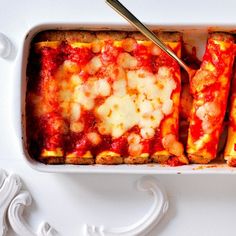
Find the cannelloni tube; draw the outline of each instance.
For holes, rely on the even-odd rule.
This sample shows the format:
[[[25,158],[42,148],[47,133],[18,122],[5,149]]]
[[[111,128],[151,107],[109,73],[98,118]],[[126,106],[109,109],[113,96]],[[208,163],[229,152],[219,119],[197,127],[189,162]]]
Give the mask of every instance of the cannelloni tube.
[[[234,71],[231,86],[231,92],[229,101],[230,101],[229,117],[228,130],[227,140],[224,152],[224,158],[227,162],[227,164],[231,166],[236,167],[236,64],[234,64]]]
[[[32,139],[40,148],[39,157],[47,163],[53,151],[67,163],[72,164],[119,164],[123,163],[134,164],[140,164],[152,161],[174,165],[187,164],[188,160],[183,153],[183,145],[178,141],[179,115],[179,100],[181,83],[180,78],[180,69],[177,63],[152,43],[139,33],[121,32],[54,31],[48,31],[38,35],[35,39],[35,47],[37,52],[43,54],[43,64],[46,69],[40,69],[40,80],[35,82],[37,88],[43,89],[35,101],[39,100],[45,117],[38,129],[40,135],[46,143],[53,143],[52,148],[44,147],[37,138]],[[177,33],[158,33],[160,38],[180,56],[181,51],[181,36]],[[31,94],[35,95],[33,90],[29,88],[28,104],[40,110],[30,98]],[[36,119],[31,119],[28,111],[30,122],[34,123]],[[50,129],[44,129],[47,125]]]
[[[30,150],[37,153],[38,158],[43,162],[52,164],[63,163],[64,161],[64,138],[68,128],[66,123],[61,115],[59,106],[58,105],[58,98],[57,94],[58,88],[57,82],[55,76],[55,70],[60,63],[60,53],[58,50],[58,45],[54,44],[53,46],[47,47],[37,47],[37,56],[39,60],[39,66],[38,71],[34,71],[29,75],[34,77],[29,79],[27,98],[27,124],[28,122],[27,130],[29,141]]]
[[[222,124],[226,109],[231,74],[234,58],[234,41],[231,35],[224,33],[214,33],[209,36],[206,49],[200,69],[197,72],[190,82],[191,90],[193,97],[193,104],[191,112],[187,149],[188,156],[191,162],[196,163],[207,163],[214,159],[216,155],[220,134],[222,130]]]
[[[178,133],[179,131],[179,117],[180,95],[181,80],[180,73],[180,69],[178,64],[163,52],[162,52],[160,56],[164,62],[158,71],[157,76],[157,84],[162,88],[162,92],[166,95],[162,101],[161,115],[160,124],[155,130],[155,135],[152,141],[153,146],[152,151],[152,160],[155,162],[172,165],[174,166],[179,165],[187,164],[188,161],[184,154],[184,150],[183,146],[179,141]],[[180,58],[181,54],[181,43],[180,38],[174,42],[170,42],[166,43]]]

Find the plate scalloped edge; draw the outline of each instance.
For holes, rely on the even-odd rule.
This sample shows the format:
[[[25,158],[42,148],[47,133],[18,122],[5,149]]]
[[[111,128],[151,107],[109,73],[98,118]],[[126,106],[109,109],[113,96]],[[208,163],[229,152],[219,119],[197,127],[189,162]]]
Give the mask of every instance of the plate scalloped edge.
[[[111,228],[103,226],[104,225],[99,226],[89,225],[91,226],[85,225],[84,229],[85,235],[92,236],[141,236],[146,235],[156,226],[167,211],[169,206],[169,202],[168,202],[166,193],[163,187],[157,181],[157,179],[151,176],[145,176],[137,181],[137,187],[139,191],[146,191],[152,194],[154,198],[154,202],[152,206],[146,214],[138,221],[132,225],[118,228]]]
[[[4,236],[7,234],[8,228],[6,219],[8,216],[8,221],[11,227],[16,234],[22,236],[53,236],[54,232],[53,228],[47,223],[42,222],[39,226],[37,232],[34,232],[26,222],[23,217],[24,208],[31,204],[32,200],[30,193],[26,191],[21,191],[22,183],[18,175],[12,174],[8,175],[6,171],[0,168],[0,235]]]
[[[6,171],[0,168],[0,235],[5,236],[8,230],[7,221],[15,233],[21,236],[53,236],[57,232],[47,222],[42,222],[38,227],[37,232],[34,232],[24,219],[23,214],[25,208],[31,205],[32,199],[30,193],[27,191],[21,191],[22,183],[18,175],[12,174],[8,175]],[[83,235],[92,236],[137,236],[141,236],[145,235],[152,230],[154,226],[156,226],[168,210],[169,204],[165,190],[158,182],[157,179],[151,176],[144,176],[137,181],[137,187],[139,191],[145,191],[152,194],[154,199],[153,205],[143,217],[135,223],[129,226],[114,228],[102,226],[89,225],[85,224],[83,230]],[[8,216],[8,221],[5,220]]]

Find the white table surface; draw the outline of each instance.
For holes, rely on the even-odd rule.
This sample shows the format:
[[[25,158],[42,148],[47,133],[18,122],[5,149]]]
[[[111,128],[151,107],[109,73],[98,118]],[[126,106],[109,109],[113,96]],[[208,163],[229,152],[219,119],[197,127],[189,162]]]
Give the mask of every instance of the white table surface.
[[[56,22],[75,23],[105,23],[109,22],[121,24],[126,23],[101,0],[66,0],[50,1],[44,0],[32,1],[0,0],[0,31],[9,37],[16,50],[15,57],[6,60],[0,59],[0,168],[5,169],[8,173],[13,172],[19,175],[23,182],[23,188],[31,193],[33,200],[32,205],[25,210],[24,215],[27,222],[35,229],[42,220],[49,222],[61,236],[69,236],[82,235],[82,228],[85,223],[97,225],[115,226],[124,226],[135,222],[148,210],[152,203],[152,196],[142,192],[138,192],[134,186],[135,182],[142,175],[111,175],[95,174],[91,175],[85,174],[52,174],[40,173],[30,168],[23,160],[20,142],[13,124],[15,113],[14,109],[16,105],[13,96],[17,78],[14,72],[18,54],[19,43],[30,28],[40,23]],[[235,234],[236,204],[236,175],[156,175],[156,177],[165,188],[170,202],[170,206],[168,212],[158,225],[151,231],[150,236],[160,235],[165,236],[179,235],[183,236],[196,235],[218,236]],[[141,19],[149,24],[162,25],[167,24],[172,25],[227,24],[236,26],[236,4],[234,0],[218,1],[188,1],[182,0],[173,2],[169,1],[141,0],[131,1],[121,1],[131,9]],[[10,229],[7,235],[14,236]]]

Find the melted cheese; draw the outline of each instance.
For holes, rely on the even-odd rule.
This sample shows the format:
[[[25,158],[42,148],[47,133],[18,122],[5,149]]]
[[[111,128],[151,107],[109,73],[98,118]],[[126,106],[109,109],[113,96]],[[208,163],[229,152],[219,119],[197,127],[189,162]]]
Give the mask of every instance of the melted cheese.
[[[70,130],[74,132],[79,132],[83,131],[84,125],[80,119],[82,110],[93,111],[98,118],[97,125],[98,131],[104,135],[110,135],[114,138],[118,138],[134,126],[139,126],[140,130],[140,138],[146,139],[154,137],[155,129],[159,126],[165,115],[170,115],[173,111],[173,102],[171,98],[172,92],[176,87],[176,83],[169,68],[163,66],[159,68],[157,75],[142,69],[135,70],[138,64],[137,59],[133,56],[126,52],[121,52],[117,59],[117,64],[113,64],[109,65],[103,69],[103,66],[99,56],[94,56],[83,69],[90,77],[83,79],[79,76],[77,64],[68,60],[64,62],[60,68],[60,72],[58,76],[60,109],[61,107],[63,117],[70,119]],[[100,52],[102,44],[74,43],[71,47],[86,47],[90,48],[94,47],[94,50]],[[132,51],[134,48],[132,44],[134,40],[131,39],[124,42],[114,42],[119,46],[125,45],[126,51]],[[131,153],[137,152],[141,149],[139,141],[135,143],[131,142]],[[94,133],[88,136],[92,143],[98,143],[99,138]],[[157,56],[160,53],[159,48],[152,46],[152,53]],[[98,98],[103,97],[102,103],[96,104]],[[137,42],[139,43],[151,45],[150,42],[143,42]],[[101,67],[103,75],[99,76]]]
[[[99,57],[97,56],[96,56],[92,58],[90,62],[86,65],[86,69],[89,74],[93,75],[102,67],[102,63]]]
[[[127,83],[125,79],[113,81],[113,95],[107,98],[103,104],[96,109],[96,112],[101,121],[98,125],[99,131],[103,134],[110,134],[116,138],[121,136],[128,130],[137,124],[141,129],[141,135],[144,139],[153,137],[155,133],[155,128],[159,127],[160,123],[164,117],[164,115],[169,115],[173,110],[173,102],[171,99],[171,94],[176,87],[176,83],[173,79],[168,68],[164,67],[161,67],[157,75],[141,70],[128,71],[127,76]],[[133,91],[136,90],[136,93],[129,93],[129,90]]]
[[[109,95],[111,91],[111,87],[107,80],[105,79],[99,79],[96,84],[95,87],[96,85],[96,91],[95,93],[96,95],[107,96]]]
[[[142,144],[130,144],[128,148],[128,151],[131,156],[136,156],[136,157],[141,155],[143,147]]]
[[[113,94],[116,96],[121,96],[119,97],[125,96],[127,92],[126,87],[126,80],[122,79],[114,81],[113,86]]]
[[[136,144],[140,143],[141,139],[141,138],[138,134],[134,133],[133,133],[129,134],[129,135],[127,139],[128,143],[131,144]]]
[[[99,134],[95,132],[89,132],[87,135],[88,140],[92,143],[92,145],[96,146],[97,145],[101,142],[101,138]]]
[[[162,140],[163,147],[170,152],[170,153],[175,155],[176,156],[182,156],[184,151],[183,145],[179,142],[178,141],[175,135],[173,134],[169,134],[165,136],[164,136]]]
[[[211,133],[214,127],[215,127],[215,123],[211,120],[213,118],[211,117],[216,117],[220,115],[221,112],[220,107],[216,102],[206,102],[206,103],[199,107],[196,111],[196,115],[201,121],[202,119],[202,128],[205,133]]]
[[[118,65],[119,65],[124,68],[127,69],[135,69],[137,66],[138,62],[136,58],[132,56],[128,53],[120,53],[117,59],[117,61]]]
[[[72,132],[76,132],[77,133],[82,132],[84,128],[84,124],[81,122],[72,121],[70,124],[70,129]]]
[[[92,97],[90,93],[86,94],[83,88],[83,87],[80,86],[75,88],[74,97],[74,101],[82,105],[85,110],[89,110],[93,109],[94,105],[94,100],[93,95]]]
[[[76,121],[80,118],[81,112],[81,108],[80,104],[77,103],[73,103],[71,106],[71,119],[72,121]]]
[[[137,123],[138,119],[137,111],[136,111],[134,103],[129,95],[126,95],[122,97],[119,97],[113,95],[106,99],[106,101],[97,109],[97,113],[101,120],[101,124],[98,124],[99,126],[102,125],[102,127],[107,127],[107,131],[115,138],[119,137],[123,134],[129,129],[131,128]]]
[[[142,128],[140,132],[142,137],[145,139],[149,139],[153,137],[155,134],[155,130],[153,128],[145,127],[147,128]]]

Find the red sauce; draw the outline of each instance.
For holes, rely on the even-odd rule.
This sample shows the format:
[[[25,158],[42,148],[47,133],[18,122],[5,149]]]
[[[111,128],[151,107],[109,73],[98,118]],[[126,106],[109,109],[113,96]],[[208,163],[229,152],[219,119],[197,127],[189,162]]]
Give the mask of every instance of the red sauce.
[[[142,152],[143,153],[150,153],[151,145],[151,140],[149,139],[145,139],[147,140],[143,140],[141,143],[143,147]]]
[[[90,131],[93,131],[95,128],[96,122],[96,118],[92,112],[88,111],[83,111],[82,115],[81,115],[83,119],[84,127],[84,132],[86,133]]]
[[[50,150],[54,150],[54,149],[59,147],[63,147],[64,138],[64,134],[63,130],[64,124],[65,126],[63,119],[56,113],[52,113],[49,113],[44,116],[40,117],[39,122],[39,127],[41,127],[40,132],[39,130],[39,135],[42,140],[42,146],[47,149]]]
[[[100,144],[99,145],[92,148],[92,154],[95,156],[100,153],[104,151],[108,151],[111,150],[112,138],[110,135],[104,135],[100,138],[102,138],[102,140]],[[119,151],[118,154],[120,153]]]
[[[117,139],[112,140],[111,147],[111,151],[115,151],[113,152],[117,153],[121,154],[121,156],[127,156],[128,152],[128,145],[126,137],[122,136],[119,138],[115,138]]]
[[[135,56],[138,61],[138,67],[141,67],[146,70],[150,72],[156,73],[157,72],[159,67],[158,66],[156,63],[156,59],[157,57],[153,55],[149,52],[149,47],[145,46],[146,45],[137,44],[135,50],[133,52],[133,56]]]
[[[72,60],[70,61],[77,63],[81,66],[85,65],[91,60],[94,55],[91,50],[91,49],[85,47],[79,48],[73,48],[69,46],[68,45],[68,49],[66,50],[68,54],[68,60]]]
[[[105,46],[101,55],[101,58],[104,64],[106,64],[106,65],[110,63],[116,63],[118,55],[123,51],[124,51],[123,48],[119,47],[115,47],[113,44],[113,41],[109,40],[105,42]]]
[[[171,157],[166,161],[166,165],[167,164],[170,166],[174,167],[178,166],[185,165],[185,163],[181,163],[183,162],[179,161],[179,158],[174,156],[172,157]]]
[[[86,151],[90,150],[91,146],[91,144],[89,140],[87,138],[85,134],[84,136],[79,139],[76,139],[74,148],[73,152],[76,152],[79,157],[84,155]]]
[[[159,151],[163,151],[164,149],[163,144],[162,146],[162,142],[161,131],[158,129],[157,129],[153,138],[151,141],[151,152],[152,154]]]
[[[229,166],[234,167],[236,167],[236,159],[232,159],[228,162]]]
[[[41,52],[42,54],[41,61],[42,69],[43,73],[45,71],[53,73],[58,67],[61,63],[62,65],[63,60],[59,55],[59,51],[56,49],[50,48],[44,47]]]
[[[158,56],[156,60],[156,64],[160,67],[162,66],[166,66],[174,68],[174,70],[179,70],[179,66],[177,62],[171,57],[164,52],[162,51],[159,56]]]
[[[213,84],[205,88],[202,92],[204,95],[204,100],[207,102],[213,102],[211,101],[215,100],[215,93],[216,91],[220,91],[221,87],[221,84],[216,82],[216,83]]]
[[[202,126],[202,122],[196,115],[192,118],[195,122],[194,124],[190,124],[190,131],[191,135],[194,140],[198,140],[203,134]]]
[[[160,55],[152,55],[149,47],[141,44],[137,44],[135,49],[132,53],[134,57],[135,56],[138,61],[138,67],[141,67],[148,71],[149,71],[152,73],[157,73],[160,66],[166,66],[174,68],[174,70],[179,70],[179,66],[177,62],[168,55],[165,52],[161,51]]]

